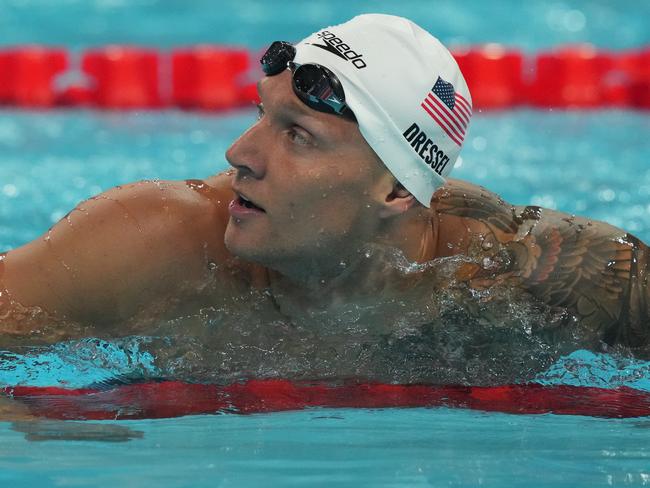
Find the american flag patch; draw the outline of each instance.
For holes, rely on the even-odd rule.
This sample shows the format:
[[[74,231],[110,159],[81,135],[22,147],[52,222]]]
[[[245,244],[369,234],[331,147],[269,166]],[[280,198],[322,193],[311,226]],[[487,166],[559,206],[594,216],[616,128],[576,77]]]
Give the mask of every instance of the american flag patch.
[[[452,84],[439,77],[431,90],[421,104],[422,107],[432,118],[458,146],[462,145],[472,112],[470,103],[458,93],[455,92]]]

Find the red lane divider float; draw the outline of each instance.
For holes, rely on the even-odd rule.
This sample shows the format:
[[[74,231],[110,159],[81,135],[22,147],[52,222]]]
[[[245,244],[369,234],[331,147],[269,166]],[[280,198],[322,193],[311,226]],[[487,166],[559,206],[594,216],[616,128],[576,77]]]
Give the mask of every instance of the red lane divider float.
[[[159,53],[154,50],[120,46],[110,46],[105,48],[86,52],[82,59],[82,70],[93,79],[90,91],[90,98],[94,105],[104,108],[129,109],[134,108],[159,108],[163,105],[160,93],[159,66]]]
[[[646,109],[650,109],[650,48],[624,56],[621,62],[623,71],[629,74],[630,81],[629,86],[629,101],[631,106]]]
[[[176,417],[185,415],[208,414],[227,412],[245,414],[297,410],[313,407],[339,408],[454,407],[518,414],[540,414],[581,415],[618,418],[650,416],[650,393],[625,387],[610,389],[571,386],[513,385],[489,387],[371,384],[348,383],[335,386],[325,383],[297,383],[284,380],[253,380],[225,386],[196,384],[171,381],[126,385],[109,390],[17,386],[7,387],[0,391],[26,404],[35,415],[56,419],[131,419]]]
[[[0,103],[29,107],[49,107],[55,104],[56,98],[53,82],[56,76],[66,70],[68,63],[68,53],[62,49],[48,48],[36,46],[26,46],[14,50],[0,51]]]
[[[228,109],[258,101],[253,81],[261,75],[257,61],[259,53],[252,53],[244,49],[216,46],[196,46],[164,52],[139,47],[111,46],[91,50],[81,54],[80,68],[67,60],[72,57],[65,50],[33,46],[21,46],[0,50],[0,103],[22,107],[79,106],[118,109],[154,109],[164,107],[210,110]],[[502,109],[526,105],[545,108],[578,108],[611,107],[650,108],[650,47],[618,52],[599,50],[587,45],[566,46],[529,57],[518,50],[492,44],[453,51],[466,77],[473,96],[475,109]],[[85,78],[85,83],[62,83],[73,74],[72,78]]]
[[[611,66],[611,57],[604,53],[600,53],[588,46],[574,48],[567,48],[554,52],[539,54],[536,60],[536,76],[530,88],[529,98],[533,105],[541,107],[561,107],[594,108],[604,104],[605,76]]]
[[[490,44],[481,48],[471,49],[454,52],[454,56],[469,86],[474,108],[491,109],[497,109],[508,108],[519,105],[525,102],[523,71],[523,53],[513,50],[506,50],[502,45]]]
[[[635,83],[642,81],[643,75],[641,67],[643,53],[624,53],[619,55],[610,52],[598,51],[590,46],[577,46],[539,55],[536,60],[536,76],[530,88],[529,98],[533,105],[544,107],[561,107],[592,108],[604,106],[641,106],[632,94]],[[646,87],[648,82],[650,78],[646,78]]]
[[[179,107],[213,110],[220,110],[235,107],[250,101],[250,91],[246,89],[242,81],[250,67],[250,57],[248,51],[244,50],[225,49],[211,46],[201,46],[192,48],[174,51],[172,55],[172,102]]]

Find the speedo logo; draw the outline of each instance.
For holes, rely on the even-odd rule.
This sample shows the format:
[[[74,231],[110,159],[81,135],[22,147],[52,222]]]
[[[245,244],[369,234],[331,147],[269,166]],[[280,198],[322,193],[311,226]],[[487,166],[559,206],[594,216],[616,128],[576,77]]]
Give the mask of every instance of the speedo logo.
[[[429,165],[435,172],[441,175],[443,171],[449,162],[449,158],[427,135],[415,122],[403,133],[403,135],[423,161]]]
[[[318,33],[317,36],[324,41],[324,45],[320,44],[310,43],[312,45],[325,50],[337,56],[346,61],[351,61],[354,66],[358,69],[365,68],[367,65],[362,58],[364,56],[355,52],[348,44],[344,43],[342,39],[329,31],[325,30]]]

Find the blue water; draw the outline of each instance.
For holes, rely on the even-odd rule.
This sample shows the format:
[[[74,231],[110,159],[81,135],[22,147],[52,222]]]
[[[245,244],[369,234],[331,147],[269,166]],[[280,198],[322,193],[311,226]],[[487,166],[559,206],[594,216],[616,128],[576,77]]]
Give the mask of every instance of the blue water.
[[[276,0],[272,1],[254,0],[224,1],[194,0],[0,0],[0,44],[39,43],[68,46],[74,49],[111,43],[139,44],[167,48],[181,45],[212,42],[260,48],[275,40],[298,40],[319,28],[341,22],[359,13],[371,12],[388,13],[412,18],[447,44],[453,45],[490,42],[498,42],[528,51],[533,51],[567,43],[589,42],[603,48],[620,49],[631,48],[650,43],[650,3],[646,0],[553,0],[499,1],[467,0],[460,2],[453,0],[359,0],[352,2],[345,0]]]
[[[434,409],[339,410],[323,409],[275,414],[199,416],[153,421],[0,423],[0,486],[196,487],[231,486],[410,486],[577,487],[650,485],[650,419],[617,420],[549,415],[510,415],[438,408]],[[297,39],[321,26],[370,10],[411,16],[448,43],[497,41],[532,51],[567,42],[592,42],[601,47],[628,48],[650,43],[650,2],[562,1],[513,1],[305,2],[226,2],[158,0],[0,0],[0,45],[33,42],[64,45],[73,49],[114,42],[147,44],[163,48],[199,42],[233,43],[256,49],[274,39]],[[125,113],[81,111],[23,112],[4,110],[0,112],[0,251],[11,249],[39,236],[78,202],[112,186],[144,178],[176,179],[206,177],[227,167],[223,155],[230,142],[255,118],[252,109],[215,116],[174,111]],[[482,184],[516,204],[535,204],[610,222],[650,242],[650,122],[649,114],[623,111],[558,112],[514,111],[477,114],[454,176]],[[107,342],[89,340],[0,354],[0,384],[84,386],[119,376],[156,376],[157,364],[140,337]],[[577,350],[537,377],[539,382],[607,387],[628,386],[650,392],[650,362]]]
[[[59,486],[128,487],[158,486],[173,487],[412,487],[552,487],[645,486],[650,482],[648,443],[649,420],[602,420],[584,417],[517,416],[444,409],[398,410],[315,410],[295,413],[243,416],[191,417],[175,420],[116,422],[109,423],[144,433],[144,438],[122,443],[75,441],[25,442],[24,435],[0,424],[0,482],[7,487]],[[56,432],[56,427],[47,424],[31,428],[38,433]]]

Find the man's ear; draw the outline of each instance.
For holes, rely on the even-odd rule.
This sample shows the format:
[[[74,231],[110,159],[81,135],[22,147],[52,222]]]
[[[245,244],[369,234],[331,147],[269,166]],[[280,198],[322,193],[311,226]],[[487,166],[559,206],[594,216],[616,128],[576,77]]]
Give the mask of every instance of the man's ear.
[[[415,198],[400,182],[396,181],[395,180],[391,193],[387,195],[382,209],[380,212],[380,217],[385,218],[399,215],[404,213],[418,203]]]

